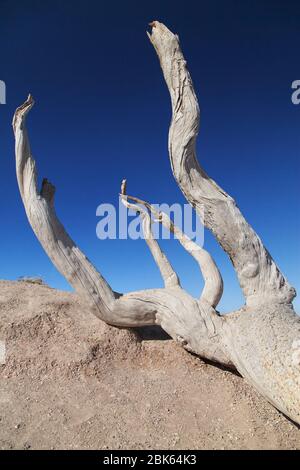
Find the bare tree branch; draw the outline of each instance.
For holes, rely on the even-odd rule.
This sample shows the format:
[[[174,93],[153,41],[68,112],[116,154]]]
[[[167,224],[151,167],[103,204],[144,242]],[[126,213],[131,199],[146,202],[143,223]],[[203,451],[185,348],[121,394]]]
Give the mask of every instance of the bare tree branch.
[[[162,251],[157,241],[154,239],[151,226],[151,218],[147,210],[137,204],[133,204],[129,202],[126,194],[126,180],[123,179],[121,187],[121,195],[120,193],[122,203],[129,209],[131,209],[139,213],[142,221],[144,237],[147,244],[161,273],[166,288],[171,287],[176,287],[180,286],[180,284],[178,276],[171,265],[166,256]]]
[[[143,300],[143,293],[134,293],[134,297],[126,296],[116,296],[106,281],[68,235],[63,226],[57,218],[54,207],[54,197],[55,187],[44,178],[41,191],[38,190],[36,165],[31,153],[26,126],[26,116],[35,103],[30,94],[25,103],[16,110],[13,121],[13,127],[15,135],[16,166],[17,176],[20,192],[28,219],[38,239],[51,260],[60,273],[66,278],[80,296],[84,298],[91,311],[101,319],[110,324],[121,326],[139,326],[155,324],[155,315],[157,310],[154,306]]]
[[[207,302],[211,307],[216,307],[222,297],[223,289],[223,282],[221,274],[212,257],[208,252],[193,241],[176,226],[174,224],[168,215],[162,211],[158,212],[151,204],[138,198],[128,195],[127,198],[134,201],[139,204],[145,206],[154,216],[157,222],[161,223],[166,228],[175,235],[175,236],[187,252],[191,254],[197,262],[202,273],[205,283],[204,288],[201,294],[200,300]]]
[[[191,78],[186,66],[186,62],[180,48],[179,38],[160,22],[155,21],[150,24],[152,28],[152,33],[148,35],[158,55],[162,69],[171,97],[173,115],[169,133],[169,152],[172,169],[177,182],[185,196],[201,217],[206,227],[212,231],[220,244],[230,257],[236,271],[248,305],[260,304],[264,298],[266,302],[272,300],[291,302],[295,296],[295,290],[289,284],[278,268],[258,236],[242,215],[234,200],[210,178],[206,174],[200,166],[196,156],[195,148],[199,125],[199,107]]]

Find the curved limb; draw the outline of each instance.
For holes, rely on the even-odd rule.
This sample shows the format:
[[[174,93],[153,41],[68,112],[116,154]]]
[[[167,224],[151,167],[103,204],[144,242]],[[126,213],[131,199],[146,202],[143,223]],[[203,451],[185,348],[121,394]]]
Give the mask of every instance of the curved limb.
[[[128,202],[128,198],[126,194],[126,180],[123,180],[121,187],[121,194],[120,194],[122,203],[129,209],[131,209],[139,213],[142,220],[144,237],[147,244],[153,256],[155,261],[159,268],[166,288],[180,286],[180,284],[178,276],[171,265],[166,256],[162,251],[157,241],[154,239],[151,226],[151,218],[147,210],[137,204],[133,204]]]
[[[143,292],[135,294],[134,299],[116,295],[106,281],[76,245],[67,233],[55,214],[54,199],[55,187],[44,178],[41,191],[38,190],[36,164],[31,154],[29,140],[26,128],[26,116],[34,104],[34,99],[30,95],[25,103],[16,110],[13,121],[13,127],[15,136],[16,169],[18,183],[22,199],[29,222],[38,239],[51,260],[60,273],[64,276],[80,296],[84,298],[91,312],[104,321],[113,325],[130,327],[137,326],[151,325],[155,324],[155,315],[158,309],[143,300]]]
[[[156,221],[160,223],[171,232],[172,232],[186,251],[190,253],[198,263],[204,279],[205,285],[200,297],[200,300],[215,308],[221,299],[223,291],[223,281],[219,270],[215,262],[212,257],[208,252],[193,241],[176,226],[174,224],[166,213],[157,211],[152,205],[147,202],[133,196],[127,195],[127,199],[131,200],[145,207],[153,214],[156,219]]]
[[[187,69],[185,60],[180,47],[178,36],[174,34],[164,25],[155,20],[151,25],[152,33],[148,35],[158,55],[162,69],[171,97],[173,115],[169,133],[169,152],[172,169],[176,180],[185,196],[203,220],[205,226],[213,232],[220,244],[230,257],[238,276],[240,284],[245,296],[247,305],[252,306],[271,301],[276,302],[291,302],[295,296],[295,289],[291,287],[275,263],[258,236],[242,215],[234,200],[210,178],[205,174],[196,157],[195,145],[199,126],[199,107],[190,75]]]

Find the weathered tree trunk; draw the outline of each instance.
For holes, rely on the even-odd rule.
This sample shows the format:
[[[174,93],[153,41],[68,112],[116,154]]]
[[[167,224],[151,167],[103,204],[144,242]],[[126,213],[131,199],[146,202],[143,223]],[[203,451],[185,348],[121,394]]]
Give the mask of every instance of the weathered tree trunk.
[[[260,239],[244,218],[233,199],[205,174],[195,156],[195,145],[199,124],[199,108],[191,79],[179,43],[179,39],[162,24],[156,21],[151,24],[153,32],[148,36],[156,50],[171,97],[173,115],[169,135],[169,152],[172,169],[176,180],[183,193],[231,259],[247,302],[239,311],[222,316],[215,310],[222,294],[223,286],[221,275],[210,254],[195,244],[173,224],[166,214],[159,213],[148,203],[126,194],[126,182],[122,182],[121,195],[123,203],[139,212],[142,218],[146,241],[160,269],[165,284],[165,288],[135,292],[124,295],[116,294],[71,239],[57,218],[54,208],[54,187],[45,179],[41,191],[38,190],[35,163],[31,155],[25,124],[26,115],[33,105],[31,96],[15,113],[13,125],[16,139],[16,159],[18,183],[28,219],[36,235],[53,263],[79,294],[85,298],[90,311],[109,324],[126,327],[158,324],[185,348],[203,358],[235,368],[272,404],[300,425],[300,318],[295,314],[292,304],[295,292],[281,273]],[[152,235],[150,214],[175,234],[181,244],[197,261],[204,277],[205,285],[200,299],[195,299],[182,289],[177,275]]]

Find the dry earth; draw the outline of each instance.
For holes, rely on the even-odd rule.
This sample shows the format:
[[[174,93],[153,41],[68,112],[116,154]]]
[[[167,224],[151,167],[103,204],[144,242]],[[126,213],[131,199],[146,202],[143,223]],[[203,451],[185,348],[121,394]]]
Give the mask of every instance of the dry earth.
[[[300,449],[300,429],[273,408],[238,376],[205,363],[184,351],[170,339],[149,339],[162,336],[155,328],[136,332],[109,327],[87,313],[75,294],[57,291],[46,286],[25,282],[0,281],[0,340],[5,341],[7,352],[6,363],[0,367],[0,449]]]

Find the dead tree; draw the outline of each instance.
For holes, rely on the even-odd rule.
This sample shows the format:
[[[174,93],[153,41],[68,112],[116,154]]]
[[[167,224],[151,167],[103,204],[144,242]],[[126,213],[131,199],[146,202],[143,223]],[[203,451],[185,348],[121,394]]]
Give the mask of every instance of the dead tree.
[[[253,229],[247,222],[233,199],[206,174],[196,159],[195,145],[199,124],[199,106],[178,38],[162,24],[156,21],[151,23],[152,31],[148,35],[157,53],[171,99],[173,115],[169,133],[169,155],[174,176],[185,197],[201,217],[204,224],[214,235],[231,260],[246,300],[245,304],[237,311],[222,316],[216,310],[223,288],[222,277],[210,254],[192,241],[175,226],[166,214],[158,213],[152,205],[126,193],[126,181],[122,182],[121,197],[125,205],[136,210],[141,216],[148,246],[160,270],[164,283],[164,288],[140,291],[122,295],[116,294],[100,274],[72,240],[57,217],[54,206],[55,187],[45,179],[40,190],[37,185],[36,164],[31,154],[25,123],[27,114],[34,104],[31,96],[16,111],[13,122],[16,144],[16,169],[19,188],[29,222],[38,239],[54,265],[86,302],[91,312],[108,324],[120,327],[133,327],[158,324],[186,349],[205,359],[234,368],[270,402],[295,422],[300,423],[300,362],[299,357],[300,319],[294,311],[292,303],[296,293],[285,278]],[[151,226],[153,217],[174,233],[181,244],[197,261],[205,281],[205,286],[200,299],[194,298],[182,289],[177,275],[153,235]]]

